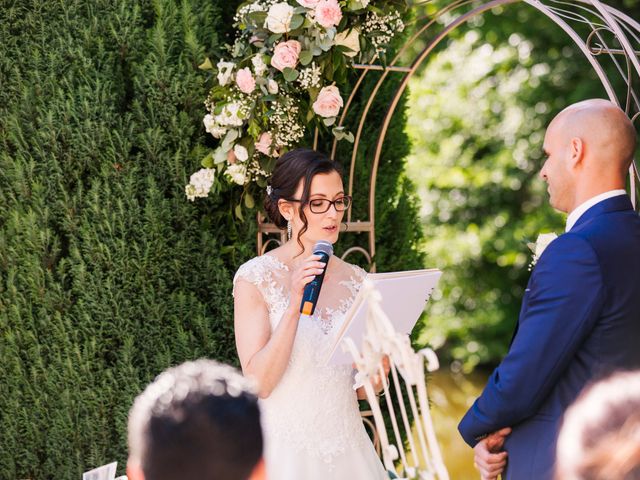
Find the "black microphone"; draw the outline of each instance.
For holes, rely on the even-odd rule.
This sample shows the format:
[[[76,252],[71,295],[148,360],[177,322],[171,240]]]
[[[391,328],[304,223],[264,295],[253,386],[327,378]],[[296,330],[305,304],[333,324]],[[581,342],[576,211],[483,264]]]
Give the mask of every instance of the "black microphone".
[[[309,283],[305,286],[301,303],[300,312],[305,315],[311,315],[314,313],[326,270],[326,266],[330,257],[333,253],[333,248],[331,242],[321,240],[316,243],[313,250],[313,254],[320,256],[319,261],[324,263],[325,267],[322,273],[318,275]]]

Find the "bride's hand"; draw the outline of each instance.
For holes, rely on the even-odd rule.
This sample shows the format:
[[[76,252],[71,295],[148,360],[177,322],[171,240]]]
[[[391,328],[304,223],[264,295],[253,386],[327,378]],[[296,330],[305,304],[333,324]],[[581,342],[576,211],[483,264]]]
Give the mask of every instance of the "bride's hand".
[[[379,395],[384,389],[385,383],[388,382],[388,376],[390,369],[390,361],[388,355],[384,355],[381,360],[381,364],[384,373],[384,377],[381,377],[379,373],[374,374],[371,378],[371,384],[376,395]],[[356,390],[357,397],[359,400],[363,400],[367,398],[365,390],[363,385]],[[351,365],[355,369],[357,368],[355,362]]]
[[[322,257],[316,255],[310,255],[301,263],[297,269],[293,271],[291,279],[290,308],[298,309],[301,303],[305,286],[311,282],[316,276],[321,274],[326,266],[326,264],[318,260]]]
[[[381,361],[381,365],[383,369],[384,373],[384,378],[381,378],[379,373],[375,374],[372,379],[372,385],[376,394],[379,394],[384,388],[385,383],[387,379],[390,369],[390,363],[388,355],[384,355]]]

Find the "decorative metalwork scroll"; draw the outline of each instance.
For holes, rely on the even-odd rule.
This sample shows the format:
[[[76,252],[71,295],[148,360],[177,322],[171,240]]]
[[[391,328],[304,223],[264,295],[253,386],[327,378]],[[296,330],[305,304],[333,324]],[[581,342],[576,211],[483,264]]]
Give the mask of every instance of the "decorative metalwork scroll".
[[[368,98],[358,122],[349,167],[348,194],[353,195],[356,161],[363,133],[368,126],[367,119],[381,86],[390,75],[404,75],[388,107],[381,126],[375,124],[370,130],[379,132],[370,170],[370,176],[367,214],[365,218],[353,219],[350,211],[346,218],[347,233],[368,233],[368,247],[355,247],[344,253],[343,258],[354,253],[363,253],[370,264],[370,270],[375,271],[374,259],[376,248],[376,217],[375,200],[377,175],[384,144],[391,120],[409,81],[430,54],[451,32],[474,18],[494,8],[517,3],[524,3],[538,10],[564,31],[580,50],[595,72],[610,100],[620,106],[637,126],[640,122],[640,94],[633,86],[640,84],[640,23],[622,12],[597,0],[573,0],[569,1],[551,0],[494,0],[483,3],[466,0],[455,0],[430,17],[417,20],[415,32],[386,66],[371,64],[354,66],[360,73],[342,112],[338,125],[343,125],[354,98],[362,93],[360,89],[367,74],[373,71],[383,71]],[[285,240],[283,232],[259,216],[258,221],[258,254],[264,253],[272,243],[279,243]],[[635,159],[629,171],[629,188],[634,208],[640,191],[640,169]],[[400,64],[417,40],[428,36],[430,40],[408,65]],[[623,88],[618,92],[607,72],[611,65],[622,81]],[[330,156],[335,159],[336,143],[334,139]],[[274,233],[280,235],[268,240],[264,237]],[[317,133],[314,142],[317,147]]]

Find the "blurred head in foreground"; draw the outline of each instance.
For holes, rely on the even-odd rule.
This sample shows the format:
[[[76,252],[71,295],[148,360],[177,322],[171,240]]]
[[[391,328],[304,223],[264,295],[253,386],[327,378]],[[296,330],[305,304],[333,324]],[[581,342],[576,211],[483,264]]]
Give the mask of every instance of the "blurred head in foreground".
[[[128,433],[129,451],[127,473],[130,480],[256,480],[264,478],[264,464],[262,459],[263,443],[257,399],[253,385],[232,367],[209,360],[201,360],[185,363],[167,370],[161,374],[136,398],[129,415]]]
[[[566,412],[557,445],[557,480],[640,480],[640,371],[617,373],[587,388]]]

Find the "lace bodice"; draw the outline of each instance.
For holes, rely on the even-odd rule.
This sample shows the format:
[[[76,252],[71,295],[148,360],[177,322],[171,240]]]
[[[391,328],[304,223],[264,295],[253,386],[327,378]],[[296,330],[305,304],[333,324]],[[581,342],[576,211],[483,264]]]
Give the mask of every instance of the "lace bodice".
[[[325,366],[324,362],[334,337],[366,274],[361,268],[347,263],[336,257],[331,257],[316,309],[312,317],[302,317],[299,323],[288,367],[279,383],[268,398],[261,400],[263,425],[268,441],[285,442],[295,449],[303,449],[320,456],[326,463],[331,463],[332,457],[350,447],[369,441],[364,431],[353,386],[352,366]],[[275,329],[288,306],[289,300],[290,270],[272,254],[266,254],[249,261],[240,267],[234,279],[234,292],[237,281],[247,281],[256,286],[261,294],[268,309],[271,329]]]

